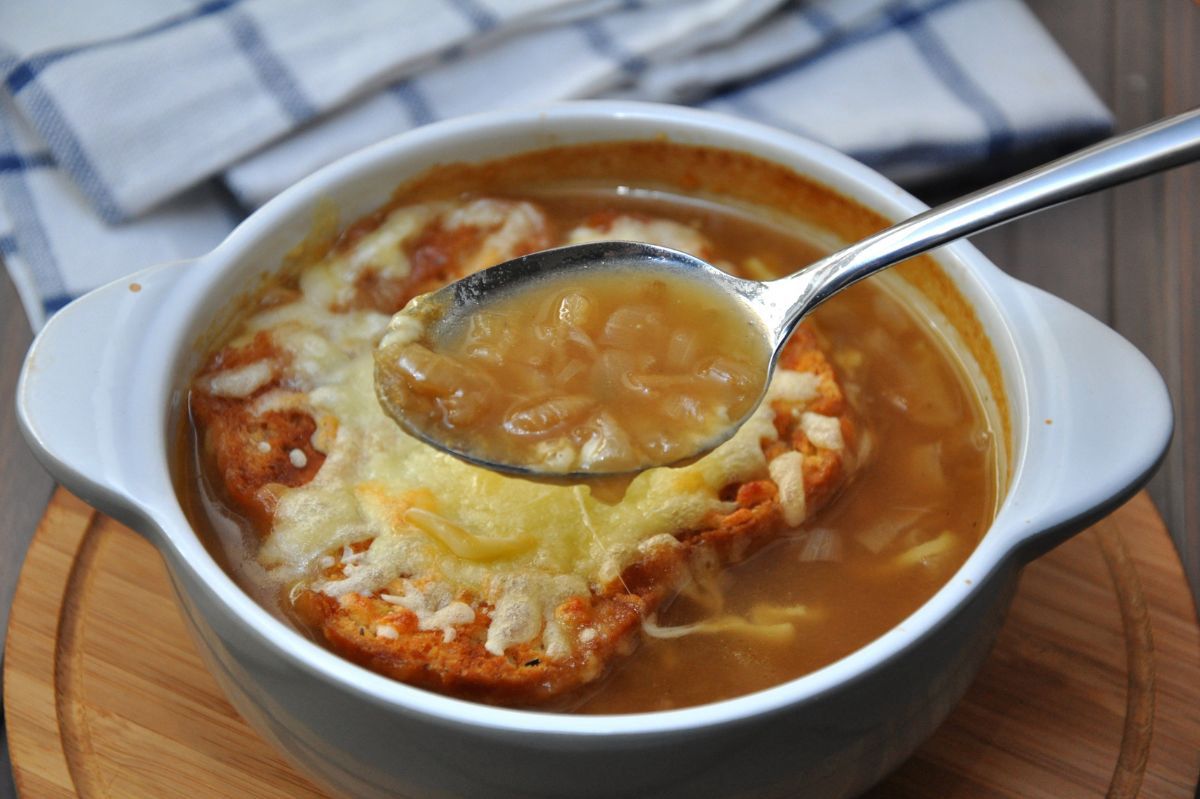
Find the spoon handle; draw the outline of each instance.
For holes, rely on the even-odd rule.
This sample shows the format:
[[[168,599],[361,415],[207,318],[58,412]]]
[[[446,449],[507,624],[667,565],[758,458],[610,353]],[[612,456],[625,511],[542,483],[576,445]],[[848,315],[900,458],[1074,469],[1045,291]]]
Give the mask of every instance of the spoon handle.
[[[792,275],[767,284],[768,294],[779,296],[775,318],[777,340],[782,340],[812,307],[850,285],[886,267],[950,241],[989,229],[1029,213],[1200,158],[1200,107],[1107,140],[925,212],[837,252]]]

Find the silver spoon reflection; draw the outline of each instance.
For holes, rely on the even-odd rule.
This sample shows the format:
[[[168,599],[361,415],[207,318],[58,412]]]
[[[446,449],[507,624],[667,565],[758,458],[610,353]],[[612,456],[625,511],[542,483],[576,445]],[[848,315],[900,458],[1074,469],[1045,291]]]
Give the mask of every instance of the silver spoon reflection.
[[[376,352],[376,390],[385,412],[415,437],[467,461],[498,471],[532,477],[575,480],[635,474],[646,469],[691,461],[730,439],[761,402],[783,346],[798,323],[820,303],[863,278],[933,248],[1051,206],[1200,158],[1200,112],[1199,108],[1109,140],[908,219],[780,279],[762,282],[735,277],[693,256],[667,248],[632,242],[603,242],[564,247],[530,254],[479,272],[415,300],[394,317]],[[558,457],[544,445],[499,455],[482,443],[486,437],[456,434],[453,415],[486,389],[468,371],[438,370],[438,347],[501,303],[511,303],[539,289],[585,281],[596,275],[616,276],[619,284],[689,285],[720,306],[741,333],[750,328],[761,338],[761,362],[752,381],[741,383],[750,396],[734,416],[708,414],[709,429],[671,431],[687,446],[639,450],[637,459]],[[594,398],[573,396],[549,400],[525,414],[543,422],[564,417]],[[440,380],[446,393],[423,415],[415,412],[414,397]]]

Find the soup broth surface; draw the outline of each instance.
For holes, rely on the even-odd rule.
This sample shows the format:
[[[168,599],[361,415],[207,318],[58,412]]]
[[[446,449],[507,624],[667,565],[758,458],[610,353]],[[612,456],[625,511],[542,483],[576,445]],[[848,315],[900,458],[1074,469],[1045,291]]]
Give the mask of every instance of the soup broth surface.
[[[617,659],[607,676],[573,692],[560,707],[586,713],[625,713],[677,708],[724,699],[771,686],[822,667],[870,642],[913,612],[956,572],[991,522],[997,499],[997,445],[987,417],[956,359],[935,333],[876,279],[852,287],[818,308],[808,325],[840,381],[856,425],[852,470],[832,501],[794,527],[776,519],[771,542],[738,563],[721,569],[693,568],[680,593],[647,616],[635,652]],[[742,276],[766,280],[816,260],[822,254],[810,244],[744,214],[660,193],[596,188],[540,192],[504,197],[505,201],[534,203],[545,215],[552,231],[576,230],[596,220],[631,217],[671,223],[669,239],[651,242],[684,249]],[[279,569],[278,543],[268,535],[275,499],[239,506],[232,498],[227,473],[205,443],[212,434],[198,421],[185,432],[182,494],[193,523],[212,552],[248,591],[302,629],[310,630],[312,614],[296,601],[299,575],[321,568],[326,582],[345,578],[362,558],[361,539],[342,536],[334,553],[289,569]],[[462,538],[463,529],[450,529],[416,497],[398,511],[411,526],[425,530],[456,558],[466,563],[463,580],[525,557],[545,559],[538,521],[553,529],[555,520],[531,510],[527,529],[504,528],[492,536]],[[196,385],[211,388],[215,367],[237,375],[254,370],[252,356],[225,356],[232,344],[252,351],[262,326],[253,321],[240,324],[212,357]],[[325,467],[320,418],[288,451],[296,480],[318,485]],[[305,272],[291,272],[261,292],[251,313],[287,318],[289,303],[318,279]],[[554,550],[568,560],[626,547],[618,532]],[[349,227],[327,258],[338,257],[373,234],[371,224]],[[330,293],[332,309],[361,300],[362,284],[348,294]],[[494,490],[493,478],[473,474],[463,491]],[[611,504],[614,498],[595,498],[594,514]],[[646,492],[635,482],[629,489],[635,500]],[[228,401],[244,401],[234,388]],[[424,290],[440,284],[435,275]]]

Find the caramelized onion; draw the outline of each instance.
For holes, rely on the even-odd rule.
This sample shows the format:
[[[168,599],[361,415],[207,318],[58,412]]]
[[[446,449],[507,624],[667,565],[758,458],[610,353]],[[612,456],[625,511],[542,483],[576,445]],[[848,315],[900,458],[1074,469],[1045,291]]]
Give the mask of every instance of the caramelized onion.
[[[710,361],[700,374],[707,379],[721,383],[740,387],[750,385],[753,381],[754,368],[748,365],[725,356],[718,356]]]
[[[602,340],[605,344],[625,350],[634,351],[646,346],[647,342],[661,339],[663,331],[663,315],[650,305],[620,307],[610,315],[604,327]]]
[[[627,434],[609,413],[601,413],[594,418],[590,426],[590,434],[581,448],[581,464],[587,468],[603,467],[610,464],[620,464],[628,462],[635,454],[632,444]]]
[[[423,345],[414,343],[403,347],[394,360],[394,366],[407,380],[408,384],[413,392],[433,396],[450,395],[475,382],[472,373],[455,360],[444,355],[436,354]]]
[[[576,328],[590,324],[595,314],[595,302],[580,292],[568,292],[558,301],[557,318],[569,326]]]
[[[677,372],[686,370],[693,362],[699,346],[697,332],[689,329],[677,329],[672,334],[667,344],[665,361],[667,368]]]
[[[805,537],[799,556],[800,562],[840,562],[843,557],[843,543],[841,537],[831,529],[825,528],[818,528],[809,532]]]

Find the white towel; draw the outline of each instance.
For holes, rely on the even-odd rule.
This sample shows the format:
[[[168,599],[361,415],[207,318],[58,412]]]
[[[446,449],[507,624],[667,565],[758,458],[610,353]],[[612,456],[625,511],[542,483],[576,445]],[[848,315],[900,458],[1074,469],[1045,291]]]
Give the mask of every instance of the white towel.
[[[589,97],[617,97],[688,103],[757,120],[825,141],[910,186],[1085,143],[1109,133],[1112,117],[1020,0],[341,0],[67,0],[50,6],[38,0],[6,0],[0,10],[0,251],[34,325],[84,291],[156,262],[200,255],[216,244],[245,214],[305,174],[361,146],[426,123],[465,113]]]

